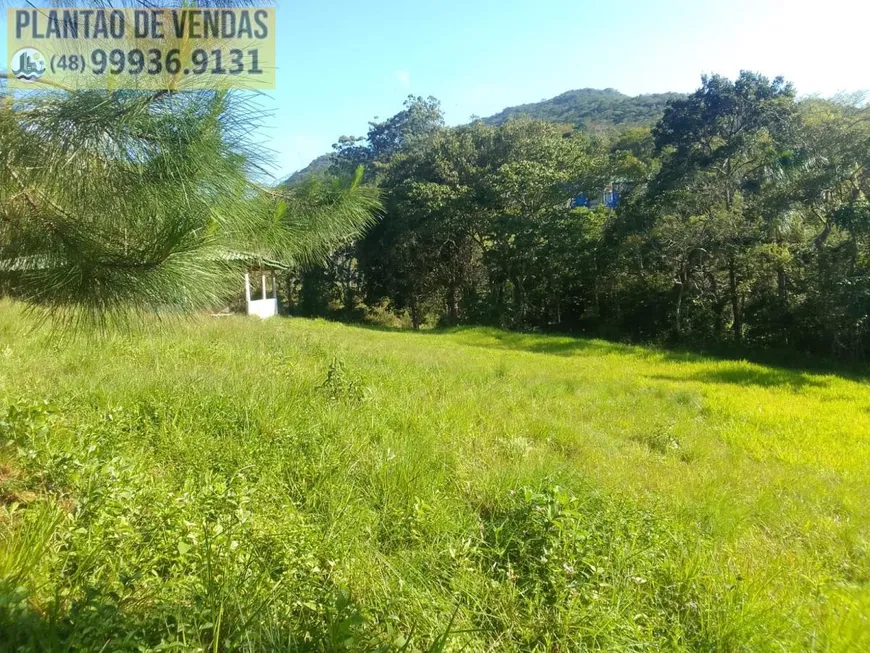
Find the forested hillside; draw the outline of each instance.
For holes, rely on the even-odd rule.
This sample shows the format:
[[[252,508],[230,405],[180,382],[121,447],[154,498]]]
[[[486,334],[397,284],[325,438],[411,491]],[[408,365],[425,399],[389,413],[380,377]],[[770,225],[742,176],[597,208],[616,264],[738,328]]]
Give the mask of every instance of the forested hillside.
[[[485,124],[500,125],[514,117],[524,116],[554,123],[570,125],[582,130],[615,133],[618,129],[633,126],[653,126],[662,116],[668,101],[685,97],[681,94],[669,93],[627,96],[614,89],[594,89],[586,88],[569,91],[553,98],[539,102],[510,107],[492,116],[482,119]],[[328,169],[334,153],[327,153],[316,158],[306,167],[292,174],[282,181],[282,185],[295,186]]]
[[[669,93],[642,95],[633,97],[625,95],[614,89],[594,89],[587,88],[569,91],[551,99],[539,102],[510,107],[484,120],[486,124],[499,125],[513,117],[525,116],[550,122],[569,124],[580,129],[593,130],[610,129],[616,126],[650,126],[660,120],[669,101],[686,97],[681,94]]]
[[[511,328],[590,332],[647,341],[785,348],[864,361],[870,351],[870,109],[857,98],[799,100],[788,82],[745,72],[736,80],[709,76],[692,96],[673,98],[654,127],[627,126],[610,133],[590,133],[573,126],[520,117],[495,125],[482,121],[447,129],[437,99],[410,98],[401,113],[371,127],[366,140],[345,139],[337,145],[333,172],[365,166],[367,182],[379,186],[386,208],[377,225],[363,238],[342,248],[326,263],[287,280],[292,311],[315,315],[393,312],[416,328],[428,324],[487,324]],[[619,193],[607,209],[601,200],[611,189]]]
[[[333,155],[331,153],[321,155],[315,159],[304,168],[295,172],[282,181],[280,185],[287,187],[291,187],[299,185],[316,175],[321,174],[327,171],[331,164]]]

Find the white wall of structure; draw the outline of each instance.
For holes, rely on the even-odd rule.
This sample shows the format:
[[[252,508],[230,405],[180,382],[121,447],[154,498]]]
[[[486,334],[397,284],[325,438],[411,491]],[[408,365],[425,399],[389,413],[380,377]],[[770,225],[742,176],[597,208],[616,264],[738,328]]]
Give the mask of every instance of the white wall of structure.
[[[251,281],[251,277],[250,273],[245,273],[245,285],[247,312],[248,316],[255,316],[265,319],[278,315],[277,286],[274,273],[268,273],[268,277],[271,281],[272,291],[272,297],[268,297],[267,286],[267,272],[261,273],[262,293],[262,299],[252,300]]]

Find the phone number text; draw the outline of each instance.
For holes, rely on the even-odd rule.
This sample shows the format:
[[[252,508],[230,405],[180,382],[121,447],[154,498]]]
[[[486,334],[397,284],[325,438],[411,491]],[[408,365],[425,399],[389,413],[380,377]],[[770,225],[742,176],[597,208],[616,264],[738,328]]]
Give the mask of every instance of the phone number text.
[[[95,75],[243,75],[262,75],[263,71],[259,64],[259,51],[255,49],[231,49],[227,51],[219,49],[196,49],[184,54],[178,49],[164,50],[154,48],[146,50],[96,49],[87,55],[77,54],[54,55],[50,60],[51,72],[84,73]]]

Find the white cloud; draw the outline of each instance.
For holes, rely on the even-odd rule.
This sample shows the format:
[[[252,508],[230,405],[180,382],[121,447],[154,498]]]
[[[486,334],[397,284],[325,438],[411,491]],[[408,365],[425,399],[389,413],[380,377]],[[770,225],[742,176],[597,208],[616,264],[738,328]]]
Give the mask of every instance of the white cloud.
[[[396,77],[400,84],[404,88],[409,88],[411,83],[411,78],[410,73],[406,70],[398,70],[396,73]]]

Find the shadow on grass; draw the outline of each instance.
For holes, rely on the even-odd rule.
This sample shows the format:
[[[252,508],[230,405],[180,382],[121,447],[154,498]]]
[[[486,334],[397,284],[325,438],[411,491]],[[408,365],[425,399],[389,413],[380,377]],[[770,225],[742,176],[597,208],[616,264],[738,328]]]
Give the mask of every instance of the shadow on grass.
[[[94,593],[75,606],[72,613],[61,617],[43,613],[16,596],[0,592],[0,602],[13,598],[11,605],[0,605],[0,651],[27,651],[51,653],[71,653],[82,651],[200,650],[204,651],[251,650],[300,653],[309,651],[374,650],[373,642],[360,642],[359,649],[355,648],[355,631],[362,618],[349,619],[336,615],[315,627],[291,621],[262,629],[254,633],[237,624],[232,627],[225,625],[216,636],[211,622],[201,624],[179,621],[177,615],[184,614],[185,606],[155,606],[152,612],[140,610],[140,614],[129,614],[113,602],[104,602]],[[240,641],[256,641],[247,649],[238,647]]]
[[[610,354],[633,355],[642,355],[647,351],[639,347],[592,338],[582,338],[564,335],[551,335],[510,332],[488,327],[456,327],[427,332],[431,334],[454,336],[460,338],[464,344],[489,348],[568,357],[580,355],[605,355]]]
[[[726,369],[707,370],[685,375],[652,375],[647,378],[675,382],[694,382],[751,386],[767,388],[782,388],[787,387],[795,391],[810,388],[820,388],[827,387],[830,383],[801,372],[783,369],[731,367]]]
[[[666,376],[650,377],[672,381],[692,381],[762,387],[789,387],[796,389],[828,386],[827,381],[814,377],[829,375],[861,383],[870,383],[870,368],[865,365],[837,361],[784,350],[757,350],[724,346],[694,349],[683,346],[672,347],[621,343],[603,339],[570,335],[512,332],[490,327],[477,327],[467,326],[417,331],[394,327],[359,323],[346,325],[353,328],[391,333],[399,332],[425,338],[452,336],[469,346],[566,357],[615,354],[656,361],[686,363],[734,362],[736,366],[700,372],[683,376]],[[755,369],[736,364],[746,362],[761,366]]]

